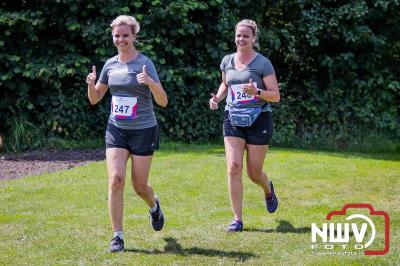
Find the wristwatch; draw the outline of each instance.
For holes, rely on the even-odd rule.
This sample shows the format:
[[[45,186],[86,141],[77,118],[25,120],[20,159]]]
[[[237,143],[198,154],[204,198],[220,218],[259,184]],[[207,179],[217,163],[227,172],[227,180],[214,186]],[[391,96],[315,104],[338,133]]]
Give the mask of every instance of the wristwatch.
[[[257,95],[260,96],[261,94],[261,89],[257,89]]]

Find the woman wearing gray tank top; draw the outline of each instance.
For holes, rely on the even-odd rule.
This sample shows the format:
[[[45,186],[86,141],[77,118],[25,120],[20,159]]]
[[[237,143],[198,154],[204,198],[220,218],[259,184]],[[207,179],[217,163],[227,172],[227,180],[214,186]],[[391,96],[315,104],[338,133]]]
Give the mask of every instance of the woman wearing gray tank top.
[[[158,105],[165,107],[168,102],[167,96],[160,82],[152,61],[141,53],[137,51],[134,45],[140,26],[133,16],[120,15],[111,23],[113,42],[118,51],[117,55],[107,60],[96,84],[96,69],[93,65],[92,72],[88,74],[86,81],[88,85],[88,97],[91,104],[95,104],[101,100],[109,87],[112,97],[110,115],[106,132],[106,152],[108,176],[108,200],[109,212],[113,234],[109,250],[115,252],[124,250],[123,222],[123,195],[127,160],[131,158],[131,179],[134,190],[146,203],[150,209],[150,220],[154,230],[158,231],[162,229],[164,220],[159,201],[148,181],[153,152],[158,148],[158,127],[153,108],[152,96]]]
[[[226,97],[226,101],[223,125],[224,141],[226,156],[229,194],[233,216],[233,220],[226,229],[227,232],[237,232],[243,230],[242,212],[243,192],[242,176],[244,152],[247,151],[247,173],[250,180],[262,188],[266,208],[269,213],[275,212],[278,206],[278,200],[275,194],[273,185],[263,170],[263,166],[273,129],[272,118],[272,110],[268,102],[278,102],[280,98],[279,88],[273,67],[269,59],[256,52],[254,48],[257,44],[257,26],[254,21],[245,19],[235,25],[235,35],[236,53],[225,56],[221,62],[222,81],[216,95],[212,94],[209,104],[211,110],[218,110],[218,103]]]

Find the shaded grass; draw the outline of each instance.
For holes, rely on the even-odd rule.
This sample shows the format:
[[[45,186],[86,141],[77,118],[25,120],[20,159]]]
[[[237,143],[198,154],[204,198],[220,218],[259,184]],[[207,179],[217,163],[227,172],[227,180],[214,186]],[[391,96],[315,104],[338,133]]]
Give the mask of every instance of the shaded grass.
[[[120,254],[111,254],[106,252],[111,235],[107,206],[107,180],[105,162],[99,162],[64,171],[0,183],[0,264],[51,265],[75,264],[106,265],[112,264],[129,265],[226,265],[231,264],[262,265],[268,264],[277,265],[392,265],[400,262],[399,220],[400,166],[399,158],[392,155],[320,152],[272,148],[265,161],[265,169],[273,180],[281,204],[276,214],[269,214],[265,211],[261,190],[244,177],[244,232],[237,234],[226,234],[223,230],[232,217],[228,197],[224,151],[221,146],[211,145],[204,146],[167,143],[154,157],[150,181],[159,197],[166,216],[166,227],[160,232],[154,232],[149,224],[147,206],[132,192],[129,179],[126,183],[124,219],[125,245],[127,252]],[[372,203],[376,209],[387,211],[391,218],[391,252],[384,256],[320,256],[310,249],[310,227],[312,222],[323,223],[327,213],[341,208],[344,203]]]

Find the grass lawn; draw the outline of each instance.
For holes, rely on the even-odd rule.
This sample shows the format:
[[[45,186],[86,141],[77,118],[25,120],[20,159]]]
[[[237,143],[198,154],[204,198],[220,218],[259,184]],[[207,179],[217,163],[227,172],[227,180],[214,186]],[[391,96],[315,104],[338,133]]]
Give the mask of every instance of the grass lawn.
[[[160,199],[167,223],[161,232],[156,232],[150,227],[146,204],[134,194],[127,179],[125,192],[124,229],[126,253],[113,254],[106,252],[112,235],[108,214],[106,166],[104,161],[45,175],[0,182],[0,265],[204,265],[222,265],[235,264],[258,265],[400,265],[400,155],[337,153],[271,148],[265,161],[265,169],[273,181],[280,205],[276,213],[270,214],[266,212],[260,188],[250,182],[244,172],[244,232],[229,235],[223,231],[232,218],[228,196],[224,153],[223,146],[207,146],[176,144],[164,144],[154,157],[150,181]],[[323,254],[311,249],[311,224],[326,222],[325,217],[331,210],[339,210],[347,203],[371,203],[376,210],[386,211],[390,217],[390,252],[383,256]],[[377,225],[377,239],[382,242],[382,226]]]

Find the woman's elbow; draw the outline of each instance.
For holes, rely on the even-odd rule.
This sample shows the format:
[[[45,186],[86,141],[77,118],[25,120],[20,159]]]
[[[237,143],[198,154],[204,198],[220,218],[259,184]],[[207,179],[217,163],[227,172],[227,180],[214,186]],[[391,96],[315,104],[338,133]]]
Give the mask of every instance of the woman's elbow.
[[[269,102],[275,102],[273,103],[277,102],[276,103],[280,101],[280,95],[279,93],[275,93],[271,95],[270,96]]]
[[[89,101],[92,106],[98,103],[98,100],[96,99],[91,98],[93,97],[88,97],[89,99]]]
[[[161,107],[165,108],[168,104],[168,99],[166,99],[164,100],[159,103],[158,103]]]

